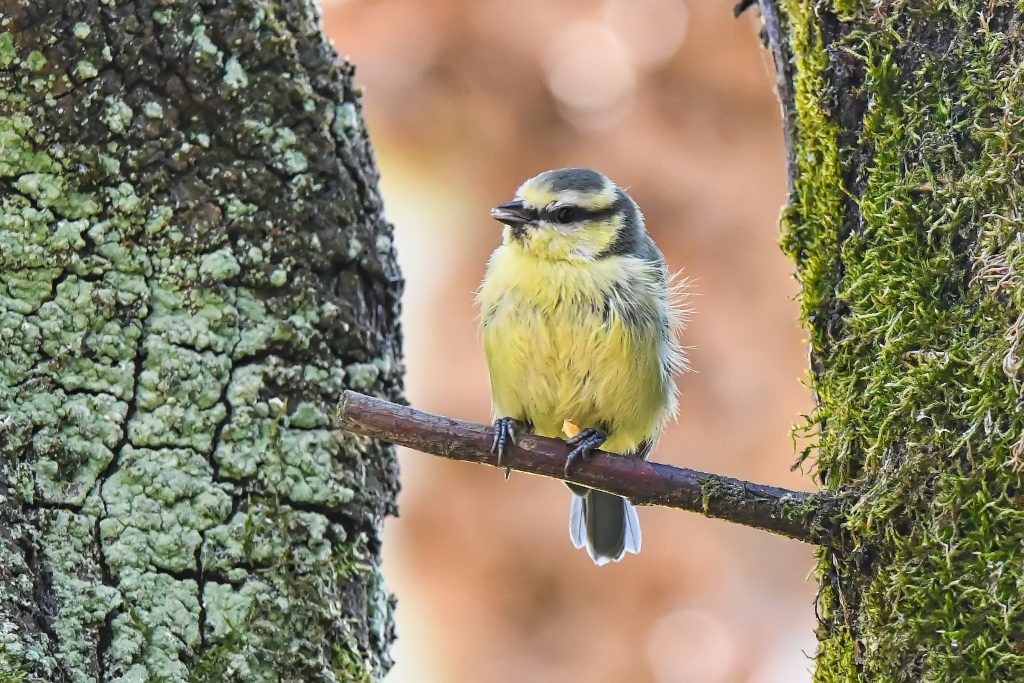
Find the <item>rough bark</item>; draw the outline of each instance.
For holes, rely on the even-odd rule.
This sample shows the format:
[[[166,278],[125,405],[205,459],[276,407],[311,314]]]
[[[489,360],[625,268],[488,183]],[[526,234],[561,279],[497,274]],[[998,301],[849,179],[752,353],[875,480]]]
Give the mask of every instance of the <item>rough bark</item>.
[[[395,398],[399,396],[398,276],[351,69],[339,61],[321,34],[312,0],[0,0],[0,681],[352,681],[378,679],[388,666],[392,606],[379,574],[379,527],[394,505],[397,476],[392,450],[364,439],[331,434],[328,416],[346,387]]]
[[[1021,337],[1024,332],[1024,242],[1021,237],[1024,196],[1024,31],[1020,4],[1003,0],[895,2],[844,0],[762,0],[782,11],[781,53],[787,61],[793,90],[781,93],[791,126],[793,192],[784,219],[784,246],[794,259],[802,286],[803,313],[810,332],[812,382],[819,406],[809,425],[817,434],[816,468],[825,489],[863,489],[845,524],[855,547],[850,552],[821,551],[817,681],[1024,681],[1024,605],[1020,593],[1024,568],[1024,494],[1020,467],[1024,462]]]

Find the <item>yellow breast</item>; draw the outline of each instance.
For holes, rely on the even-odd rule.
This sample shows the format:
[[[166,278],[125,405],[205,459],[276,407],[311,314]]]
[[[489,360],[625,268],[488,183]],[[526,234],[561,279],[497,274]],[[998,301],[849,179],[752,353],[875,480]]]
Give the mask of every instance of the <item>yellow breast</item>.
[[[614,256],[590,262],[547,260],[528,255],[511,243],[496,249],[478,295],[482,308],[483,337],[489,366],[495,414],[532,422],[536,434],[559,437],[564,419],[583,427],[601,427],[610,432],[604,449],[624,453],[655,437],[674,406],[673,380],[666,359],[672,353],[670,336],[666,328],[668,313],[663,284],[653,265],[631,256]]]

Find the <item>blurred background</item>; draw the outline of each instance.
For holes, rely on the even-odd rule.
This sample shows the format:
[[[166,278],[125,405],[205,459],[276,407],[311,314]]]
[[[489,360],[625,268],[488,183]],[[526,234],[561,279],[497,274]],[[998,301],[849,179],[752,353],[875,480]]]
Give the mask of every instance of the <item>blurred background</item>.
[[[770,55],[759,44],[756,10],[736,21],[730,0],[323,0],[325,28],[339,52],[354,61],[382,177],[383,190],[407,284],[404,306],[409,401],[421,409],[489,423],[489,387],[472,298],[489,254],[500,241],[500,226],[488,218],[489,208],[510,198],[522,180],[545,169],[574,165],[595,167],[632,191],[670,265],[692,277],[694,317],[684,335],[695,371],[682,377],[680,419],[669,426],[652,459],[792,488],[814,488],[808,475],[789,471],[795,455],[789,429],[811,408],[810,393],[799,383],[807,367],[791,265],[777,247],[777,219],[785,197],[785,158]],[[401,517],[387,522],[384,547],[386,583],[398,595],[396,665],[387,683],[436,683],[536,681],[746,683],[809,682],[809,654],[814,652],[812,549],[798,543],[679,511],[641,507],[644,553],[599,569],[567,539],[568,491],[554,482],[515,473],[507,483],[496,470],[402,451]]]

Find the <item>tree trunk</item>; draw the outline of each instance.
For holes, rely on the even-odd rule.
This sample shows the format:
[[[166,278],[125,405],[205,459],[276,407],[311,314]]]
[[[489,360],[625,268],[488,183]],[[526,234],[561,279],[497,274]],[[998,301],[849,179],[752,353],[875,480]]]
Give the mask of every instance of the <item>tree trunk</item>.
[[[821,582],[816,681],[1024,681],[1024,550],[1024,492],[1020,469],[1024,462],[1021,336],[1024,332],[1024,220],[1024,156],[1024,30],[1018,6],[1004,0],[910,2],[766,0],[767,31],[781,60],[780,85],[790,142],[792,193],[784,219],[784,246],[795,260],[803,291],[803,313],[810,331],[812,384],[819,404],[810,424],[818,430],[817,471],[826,490],[850,491],[854,501],[846,526],[851,544],[847,552],[821,551],[817,570]],[[781,10],[781,24],[771,23],[772,9]]]
[[[378,679],[387,668],[392,608],[378,571],[381,517],[393,511],[398,478],[393,453],[371,441],[331,432],[328,419],[344,387],[398,398],[401,380],[397,315],[400,281],[376,186],[377,176],[349,66],[340,63],[320,32],[313,0],[0,0],[0,543],[0,681],[353,681]]]

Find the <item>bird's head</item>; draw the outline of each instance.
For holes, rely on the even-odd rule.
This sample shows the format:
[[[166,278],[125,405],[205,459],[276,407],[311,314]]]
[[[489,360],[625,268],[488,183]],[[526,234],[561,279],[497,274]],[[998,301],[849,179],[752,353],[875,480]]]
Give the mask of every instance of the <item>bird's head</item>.
[[[554,260],[592,261],[610,254],[627,253],[634,248],[643,230],[643,219],[637,206],[625,191],[600,173],[585,168],[566,168],[547,171],[527,180],[517,191],[515,199],[492,209],[491,216],[504,225],[504,243],[523,250],[533,256]]]

